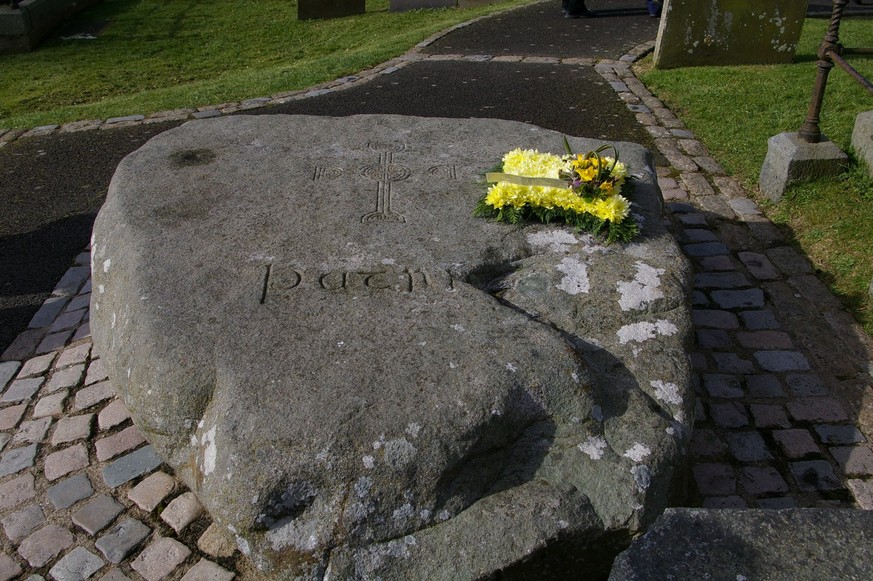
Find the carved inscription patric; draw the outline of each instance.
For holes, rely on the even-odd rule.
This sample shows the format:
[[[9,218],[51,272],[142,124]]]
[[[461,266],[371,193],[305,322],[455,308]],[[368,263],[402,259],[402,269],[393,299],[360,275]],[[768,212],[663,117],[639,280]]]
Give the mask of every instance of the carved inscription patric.
[[[395,162],[394,155],[406,151],[406,144],[401,142],[370,142],[366,145],[368,150],[379,155],[378,162],[358,168],[359,175],[363,177],[376,182],[376,202],[374,211],[366,213],[361,217],[361,223],[406,223],[406,217],[392,210],[392,204],[393,184],[407,180],[413,175],[413,170],[408,166]],[[317,166],[313,173],[313,181],[332,180],[340,178],[346,171],[342,168]],[[428,175],[445,179],[457,179],[457,170],[455,165],[438,165],[427,168]]]
[[[310,290],[328,292],[374,293],[383,292],[412,293],[426,290],[451,292],[455,288],[452,274],[442,269],[432,268],[424,269],[387,266],[370,269],[344,269],[328,270],[300,269],[278,264],[267,264],[264,269],[260,301],[262,305],[274,299],[283,300],[291,299],[294,293],[301,290]]]

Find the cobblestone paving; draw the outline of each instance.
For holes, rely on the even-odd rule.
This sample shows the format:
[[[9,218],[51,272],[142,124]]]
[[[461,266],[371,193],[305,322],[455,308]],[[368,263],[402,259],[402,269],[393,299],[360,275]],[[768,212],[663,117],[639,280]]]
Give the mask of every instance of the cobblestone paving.
[[[753,507],[765,509],[820,506],[873,509],[873,410],[869,401],[873,345],[815,275],[807,259],[789,246],[738,183],[723,171],[692,133],[634,77],[629,64],[653,48],[649,42],[619,60],[554,59],[555,64],[593,65],[651,134],[669,166],[658,167],[659,182],[667,202],[666,219],[696,270],[693,300],[696,346],[691,355],[698,397],[688,479],[689,505],[708,507]],[[0,553],[0,579],[144,579],[223,580],[247,576],[245,560],[143,438],[118,399],[90,339],[88,308],[90,294],[89,255],[81,254],[25,330],[0,358],[0,522],[4,531]],[[356,77],[300,94],[311,97],[379,75],[425,58],[417,51]],[[168,112],[154,117],[208,117],[297,96],[258,99],[193,111]],[[34,129],[27,133],[81,130],[150,122],[141,115],[113,120]],[[438,59],[491,60],[489,55],[434,55]],[[525,62],[525,57],[502,56],[494,60]],[[7,141],[26,133],[19,131],[0,136]]]

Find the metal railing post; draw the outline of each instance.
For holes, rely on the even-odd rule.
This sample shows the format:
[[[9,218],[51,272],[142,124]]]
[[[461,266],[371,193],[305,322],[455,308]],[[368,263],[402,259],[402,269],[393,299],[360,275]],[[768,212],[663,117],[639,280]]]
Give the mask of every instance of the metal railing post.
[[[798,136],[807,143],[817,143],[821,141],[820,116],[822,106],[829,73],[834,66],[832,53],[840,54],[842,48],[839,44],[839,30],[843,11],[849,0],[833,0],[833,8],[830,23],[824,39],[818,49],[817,74],[806,119],[798,131]]]

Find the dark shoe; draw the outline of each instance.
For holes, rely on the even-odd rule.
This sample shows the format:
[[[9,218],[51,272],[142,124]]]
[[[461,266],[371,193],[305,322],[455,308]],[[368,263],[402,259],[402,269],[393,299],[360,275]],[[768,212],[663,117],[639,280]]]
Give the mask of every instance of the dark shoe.
[[[573,19],[584,18],[593,18],[597,16],[597,14],[585,8],[584,10],[572,13],[569,12],[565,13],[565,18]]]
[[[654,0],[647,0],[647,6],[650,17],[659,17],[661,13],[662,7],[661,3]]]

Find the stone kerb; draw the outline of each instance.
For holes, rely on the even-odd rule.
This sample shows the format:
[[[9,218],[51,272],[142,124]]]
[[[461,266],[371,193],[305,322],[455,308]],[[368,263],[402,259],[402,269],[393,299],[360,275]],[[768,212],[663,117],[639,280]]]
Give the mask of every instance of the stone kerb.
[[[156,137],[120,164],[94,229],[92,323],[95,345],[136,424],[254,564],[272,575],[346,578],[471,579],[530,563],[569,570],[608,567],[613,555],[662,511],[675,487],[690,430],[692,398],[686,352],[690,332],[688,264],[661,221],[661,200],[647,150],[624,142],[617,145],[636,180],[632,200],[643,234],[634,244],[608,246],[559,226],[499,224],[471,217],[485,186],[481,177],[510,149],[520,146],[561,153],[561,134],[514,121],[363,115],[341,118],[300,116],[234,117],[191,122]],[[570,138],[578,152],[598,147],[598,141]]]

